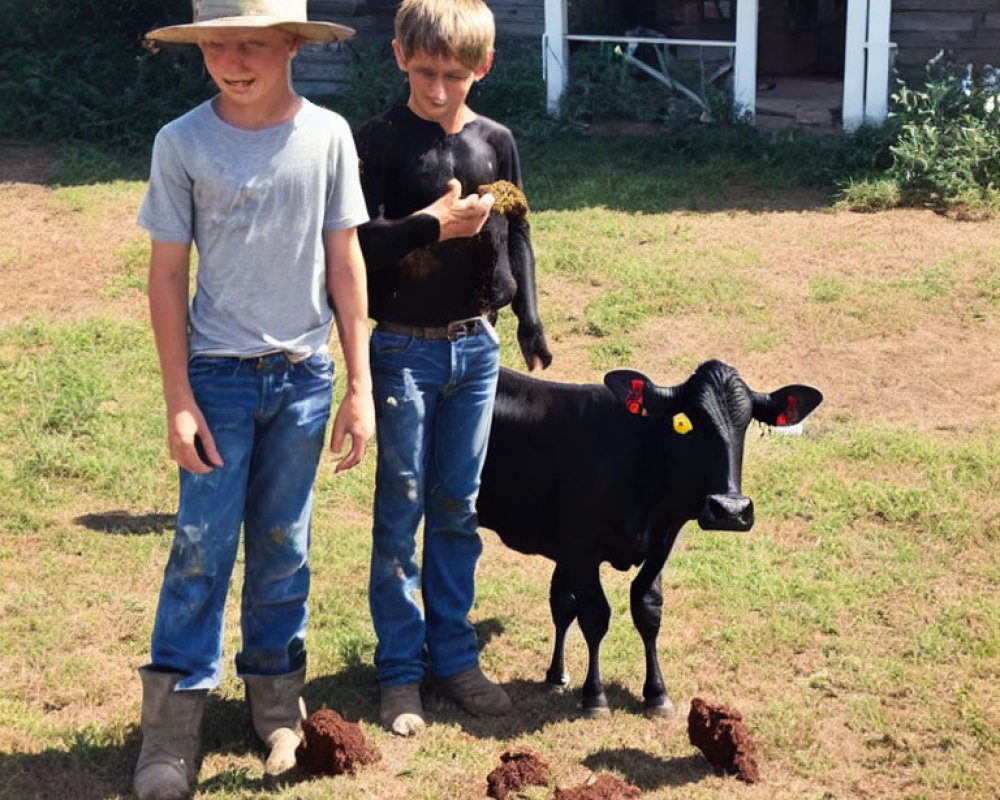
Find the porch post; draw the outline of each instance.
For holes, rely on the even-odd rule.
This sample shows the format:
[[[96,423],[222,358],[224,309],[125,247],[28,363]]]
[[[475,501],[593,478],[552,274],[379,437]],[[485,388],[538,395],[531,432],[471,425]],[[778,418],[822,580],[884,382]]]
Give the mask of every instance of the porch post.
[[[853,132],[863,123],[864,111],[866,52],[865,44],[868,25],[868,10],[869,0],[848,0],[846,26],[845,58],[842,111],[843,126],[846,132]]]
[[[866,123],[879,124],[886,119],[888,112],[889,78],[889,65],[892,48],[890,41],[891,0],[870,0],[869,5],[867,47],[868,57],[867,76],[865,92],[864,118]]]
[[[546,88],[548,114],[554,116],[558,114],[560,101],[568,79],[568,45],[565,39],[567,24],[566,0],[544,0],[543,71]]]
[[[736,4],[736,42],[734,62],[734,109],[738,115],[745,117],[750,122],[754,121],[756,106],[757,71],[758,5],[758,0],[739,0]]]

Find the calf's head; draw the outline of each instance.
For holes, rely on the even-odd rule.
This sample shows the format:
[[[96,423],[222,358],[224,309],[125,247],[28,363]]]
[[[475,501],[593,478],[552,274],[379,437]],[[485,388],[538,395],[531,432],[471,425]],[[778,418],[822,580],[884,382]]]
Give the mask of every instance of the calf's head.
[[[752,418],[775,427],[793,426],[804,420],[822,401],[822,394],[811,386],[791,385],[766,393],[752,391],[733,368],[719,361],[704,362],[683,384],[671,387],[658,386],[643,374],[633,370],[621,369],[607,373],[603,381],[625,413],[634,415],[650,426],[649,439],[665,445],[653,451],[670,463],[660,465],[669,476],[669,501],[680,519],[696,519],[702,529],[747,531],[755,524],[753,502],[740,491],[745,433]]]

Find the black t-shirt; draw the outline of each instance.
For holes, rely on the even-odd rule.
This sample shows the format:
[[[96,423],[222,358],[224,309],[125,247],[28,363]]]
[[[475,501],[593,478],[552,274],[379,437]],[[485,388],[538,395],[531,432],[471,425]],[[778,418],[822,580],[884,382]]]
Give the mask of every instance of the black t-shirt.
[[[477,191],[478,186],[502,179],[521,187],[520,164],[515,142],[510,130],[487,117],[476,117],[455,134],[446,134],[438,123],[421,119],[405,105],[398,105],[366,122],[356,133],[363,189],[371,221],[358,230],[367,265],[370,316],[377,320],[424,326],[441,326],[453,320],[494,312],[511,302],[518,288],[515,276],[534,275],[534,259],[526,220],[510,219],[494,212],[477,236],[438,242],[439,226],[436,218],[426,214],[413,215],[442,196],[451,177],[462,183],[462,197]]]

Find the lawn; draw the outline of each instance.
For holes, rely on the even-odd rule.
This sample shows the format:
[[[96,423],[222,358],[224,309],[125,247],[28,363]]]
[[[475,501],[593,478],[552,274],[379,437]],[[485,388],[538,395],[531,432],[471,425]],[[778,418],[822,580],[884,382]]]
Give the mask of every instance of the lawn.
[[[628,616],[628,573],[602,572],[614,615],[601,657],[613,714],[601,720],[581,718],[578,694],[587,648],[575,627],[567,648],[570,688],[558,693],[541,684],[551,648],[547,561],[508,551],[486,530],[473,619],[481,638],[483,667],[508,687],[516,710],[501,720],[475,720],[432,696],[425,734],[405,741],[379,730],[366,590],[373,460],[341,476],[325,458],[316,493],[307,700],[310,711],[325,704],[361,725],[382,758],[354,775],[306,781],[273,793],[275,798],[468,800],[486,797],[486,778],[506,749],[530,747],[551,764],[550,786],[528,789],[521,797],[540,800],[608,771],[639,787],[644,798],[808,800],[875,798],[971,800],[996,796],[1000,740],[1000,221],[959,222],[915,208],[863,215],[837,209],[817,191],[756,183],[739,172],[685,177],[650,158],[648,139],[614,140],[625,159],[595,160],[608,143],[582,139],[578,149],[543,165],[524,154],[541,305],[555,359],[548,378],[596,383],[608,368],[630,365],[663,384],[679,383],[704,359],[727,360],[758,391],[793,383],[814,384],[827,398],[798,436],[778,436],[754,425],[747,436],[743,489],[756,502],[757,526],[745,535],[685,528],[664,573],[664,623],[658,647],[677,716],[653,721],[641,715],[642,649]],[[127,796],[139,744],[140,668],[146,661],[159,582],[171,542],[177,475],[166,453],[159,379],[143,293],[148,244],[134,221],[145,187],[141,179],[64,182],[45,147],[0,145],[0,275],[0,796],[4,798],[102,800]],[[250,742],[242,686],[230,671],[207,705],[198,798],[257,798],[262,765]],[[688,740],[685,716],[694,696],[740,710],[758,747],[759,785],[716,775]],[[237,648],[240,575],[235,577],[226,631],[227,659]],[[501,318],[504,363],[519,367],[510,314]]]

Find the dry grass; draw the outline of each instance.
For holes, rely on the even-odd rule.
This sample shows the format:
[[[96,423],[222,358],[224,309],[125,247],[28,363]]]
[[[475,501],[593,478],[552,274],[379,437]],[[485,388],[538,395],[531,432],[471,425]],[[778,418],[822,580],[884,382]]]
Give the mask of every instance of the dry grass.
[[[613,716],[603,720],[579,719],[577,691],[585,669],[585,647],[577,631],[569,641],[570,692],[552,692],[539,683],[549,660],[548,563],[508,551],[486,533],[475,615],[486,669],[509,686],[517,710],[503,720],[472,720],[438,699],[428,702],[432,725],[418,740],[400,740],[378,730],[365,590],[371,467],[335,479],[327,462],[317,492],[308,703],[330,705],[365,726],[383,759],[358,775],[299,784],[276,798],[483,798],[487,775],[507,747],[529,746],[552,763],[552,785],[576,786],[596,772],[612,771],[637,784],[648,798],[899,798],[941,800],[997,797],[994,765],[1000,755],[1000,626],[997,530],[1000,525],[1000,367],[997,360],[1000,222],[959,223],[916,210],[862,216],[831,210],[634,215],[598,209],[582,213],[600,247],[564,230],[570,213],[532,209],[543,305],[555,358],[550,377],[575,381],[598,380],[609,358],[591,327],[607,293],[638,285],[636,305],[658,304],[626,337],[632,364],[664,383],[677,382],[703,357],[727,359],[759,390],[799,381],[819,386],[828,398],[801,439],[748,438],[745,487],[757,500],[759,522],[752,535],[724,536],[686,529],[664,577],[665,614],[659,652],[679,716],[647,721],[637,710],[642,678],[641,647],[627,617],[628,574],[603,572],[614,618],[602,652]],[[164,453],[134,444],[145,495],[101,488],[86,476],[51,474],[18,492],[0,524],[0,797],[96,800],[126,796],[138,742],[139,684],[134,670],[143,663],[172,521],[173,477]],[[134,184],[53,190],[41,184],[51,164],[39,149],[0,147],[0,204],[6,228],[0,244],[0,334],[25,330],[39,318],[78,327],[95,318],[134,337],[134,362],[155,371],[134,262],[145,235],[133,224],[144,187]],[[248,744],[241,685],[230,675],[209,704],[199,797],[258,797],[259,760]],[[762,782],[754,787],[714,775],[686,740],[687,701],[697,695],[740,709],[759,745]],[[146,402],[158,416],[156,375],[112,377],[102,411],[122,414]],[[19,433],[0,445],[0,485],[13,486],[29,450]],[[600,268],[609,241],[620,264],[645,264],[670,285],[668,292],[642,277]],[[22,337],[0,338],[0,365],[30,364]],[[227,654],[236,650],[236,605],[227,626]],[[25,428],[37,407],[17,407]],[[19,431],[15,420],[0,420],[4,431]],[[552,787],[524,795],[550,798]]]

